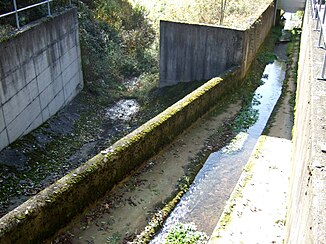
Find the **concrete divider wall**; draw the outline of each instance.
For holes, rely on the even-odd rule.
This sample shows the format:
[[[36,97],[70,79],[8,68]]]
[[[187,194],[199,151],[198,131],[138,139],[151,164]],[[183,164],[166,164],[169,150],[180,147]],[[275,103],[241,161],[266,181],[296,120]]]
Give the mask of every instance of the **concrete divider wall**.
[[[210,79],[234,65],[241,65],[243,70],[242,77],[244,76],[256,54],[258,50],[264,41],[274,23],[275,7],[274,1],[271,0],[269,5],[267,5],[265,10],[256,21],[255,20],[249,29],[237,29],[218,26],[214,26],[165,21],[161,21],[160,26],[160,87],[173,85],[179,82],[185,82]]]
[[[207,80],[214,77],[228,68],[236,64],[240,64],[242,60],[244,31],[221,27],[164,21],[160,21],[160,86],[173,85],[181,81],[186,82],[198,80]]]
[[[326,110],[325,106],[326,102],[326,82],[315,79],[320,71],[325,51],[317,48],[316,46],[319,34],[315,32],[315,23],[311,18],[310,1],[307,1],[307,5],[304,18],[303,31],[301,37],[301,41],[298,74],[298,79],[295,120],[294,126],[292,156],[292,171],[290,177],[290,190],[287,211],[286,230],[286,238],[285,243],[326,243],[326,217],[325,213],[326,209],[326,157],[322,150],[322,146],[326,144]]]
[[[244,76],[250,67],[251,63],[255,59],[259,49],[263,43],[269,33],[271,29],[274,24],[275,12],[275,1],[270,1],[272,2],[259,17],[259,18],[254,21],[249,28],[245,30],[244,45],[243,54],[243,58],[241,63],[242,67],[242,76]]]
[[[0,243],[36,243],[49,236],[62,226],[85,207],[111,189],[115,184],[123,179],[129,172],[159,151],[162,147],[170,142],[173,138],[179,134],[210,109],[218,100],[222,96],[237,88],[240,83],[240,69],[238,67],[227,72],[222,76],[209,81],[187,96],[116,143],[58,181],[35,196],[0,219]]]
[[[81,67],[81,60],[78,34],[77,9],[71,9],[61,14],[50,18],[44,19],[33,25],[26,28],[7,40],[0,42],[0,150],[14,141],[21,136],[26,134],[34,129],[47,120],[74,97],[83,86],[83,81]]]

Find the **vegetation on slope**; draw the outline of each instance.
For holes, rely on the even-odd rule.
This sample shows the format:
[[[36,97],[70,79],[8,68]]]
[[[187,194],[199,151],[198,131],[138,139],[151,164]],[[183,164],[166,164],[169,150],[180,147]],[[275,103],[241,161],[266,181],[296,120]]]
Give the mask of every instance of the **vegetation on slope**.
[[[130,0],[134,6],[140,5],[148,9],[150,18],[153,22],[157,31],[158,29],[160,19],[202,23],[208,24],[247,28],[257,17],[263,8],[264,9],[272,1],[268,0],[258,0],[254,1],[244,0],[199,0],[163,0],[159,1],[143,0]]]

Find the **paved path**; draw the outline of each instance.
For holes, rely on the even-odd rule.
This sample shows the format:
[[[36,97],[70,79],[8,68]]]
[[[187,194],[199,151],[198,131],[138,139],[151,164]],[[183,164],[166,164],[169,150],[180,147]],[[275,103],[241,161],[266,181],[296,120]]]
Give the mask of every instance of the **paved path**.
[[[218,224],[215,229],[209,242],[210,244],[217,243],[246,243],[250,244],[261,243],[283,243],[284,235],[284,226],[286,214],[286,197],[288,189],[288,183],[290,164],[291,144],[290,140],[272,137],[261,136],[252,155],[245,168],[241,177],[238,182],[222,215]]]

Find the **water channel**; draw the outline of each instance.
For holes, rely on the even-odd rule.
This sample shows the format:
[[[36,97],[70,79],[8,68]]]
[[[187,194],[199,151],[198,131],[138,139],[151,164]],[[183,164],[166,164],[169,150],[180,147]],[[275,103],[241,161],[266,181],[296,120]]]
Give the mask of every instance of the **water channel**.
[[[286,66],[284,62],[276,59],[272,64],[267,65],[262,76],[262,85],[256,89],[251,105],[250,118],[257,121],[246,130],[240,131],[234,139],[226,146],[219,151],[212,153],[209,157],[196,177],[189,190],[183,197],[177,206],[164,223],[163,227],[152,240],[151,243],[163,243],[168,233],[176,223],[184,223],[182,224],[192,223],[196,225],[198,230],[205,233],[209,236],[212,232],[217,222],[226,200],[229,194],[225,189],[232,189],[239,178],[243,167],[246,163],[259,137],[263,131],[270,116],[281,94],[283,82],[285,78],[285,72]]]

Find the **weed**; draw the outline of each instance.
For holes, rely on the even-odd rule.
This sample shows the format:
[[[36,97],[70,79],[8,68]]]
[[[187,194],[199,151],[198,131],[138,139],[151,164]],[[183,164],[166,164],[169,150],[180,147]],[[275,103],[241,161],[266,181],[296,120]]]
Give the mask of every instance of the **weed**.
[[[202,244],[207,243],[208,237],[205,233],[197,231],[197,229],[195,225],[191,223],[187,224],[177,223],[169,232],[166,239],[166,244]]]

